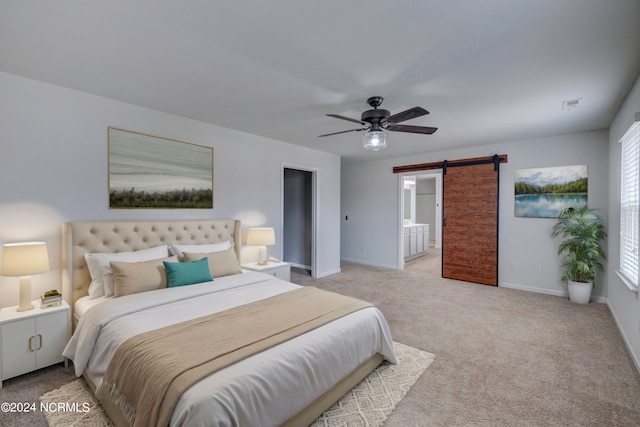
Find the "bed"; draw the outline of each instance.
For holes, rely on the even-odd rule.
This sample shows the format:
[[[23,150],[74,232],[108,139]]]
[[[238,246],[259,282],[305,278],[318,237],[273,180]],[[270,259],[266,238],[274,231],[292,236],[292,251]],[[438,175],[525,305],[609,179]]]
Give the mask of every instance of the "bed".
[[[111,360],[120,360],[126,345],[140,337],[160,331],[183,327],[190,333],[196,333],[191,323],[207,318],[214,327],[228,313],[276,300],[293,295],[313,291],[263,273],[242,271],[192,285],[157,289],[114,297],[105,296],[87,297],[92,281],[85,254],[139,253],[166,245],[209,245],[228,244],[239,267],[240,261],[241,237],[240,221],[231,219],[194,221],[78,222],[63,224],[63,289],[72,289],[72,306],[75,332],[63,354],[74,361],[76,374],[84,376],[116,426],[131,425],[131,413],[106,392]],[[257,426],[281,425],[304,426],[309,424],[385,360],[396,363],[392,339],[384,316],[376,307],[368,306],[340,316],[293,337],[286,337],[265,349],[259,349],[197,380],[183,390],[162,425]],[[201,341],[215,350],[218,345],[208,334]],[[255,318],[240,311],[235,315],[244,321]],[[272,326],[263,320],[259,324]]]

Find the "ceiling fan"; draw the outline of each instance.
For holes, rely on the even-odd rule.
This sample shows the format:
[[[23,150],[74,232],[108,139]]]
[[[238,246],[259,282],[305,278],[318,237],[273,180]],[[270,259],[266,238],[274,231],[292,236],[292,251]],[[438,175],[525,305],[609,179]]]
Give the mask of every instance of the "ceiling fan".
[[[403,125],[398,124],[398,123],[429,114],[429,112],[421,107],[414,107],[404,111],[391,115],[389,111],[385,109],[377,108],[383,103],[383,97],[377,96],[368,98],[367,102],[373,109],[365,111],[361,114],[361,120],[354,119],[336,114],[327,114],[327,116],[358,123],[365,127],[319,135],[319,137],[323,137],[352,132],[367,131],[363,138],[363,142],[364,148],[375,151],[383,149],[387,146],[386,138],[387,131],[401,132],[423,134],[432,134],[438,129],[434,127]]]

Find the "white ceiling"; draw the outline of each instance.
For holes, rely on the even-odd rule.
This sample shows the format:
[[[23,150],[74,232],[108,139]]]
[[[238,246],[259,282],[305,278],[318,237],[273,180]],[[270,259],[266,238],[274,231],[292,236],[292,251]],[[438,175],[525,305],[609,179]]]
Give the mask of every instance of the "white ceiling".
[[[11,73],[194,119],[340,155],[347,161],[406,155],[423,152],[608,128],[623,100],[640,73],[640,0],[444,0],[294,1],[110,0],[94,1],[78,0],[38,1],[0,1],[0,71]],[[362,133],[349,133],[320,139],[316,135],[355,128],[356,124],[324,116],[329,112],[356,118],[368,107],[365,100],[374,94],[386,98],[382,106],[393,113],[419,105],[432,113],[402,124],[440,127],[434,135],[390,133],[389,149],[378,152],[366,152],[361,145]],[[562,102],[582,97],[582,103],[573,111],[562,111]]]

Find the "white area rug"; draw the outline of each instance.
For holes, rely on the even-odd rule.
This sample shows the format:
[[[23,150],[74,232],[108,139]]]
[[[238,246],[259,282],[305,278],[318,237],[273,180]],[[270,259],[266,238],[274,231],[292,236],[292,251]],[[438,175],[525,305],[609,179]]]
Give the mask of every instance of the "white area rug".
[[[360,426],[367,427],[382,426],[386,419],[420,376],[429,366],[435,358],[433,354],[398,343],[394,343],[399,362],[396,366],[385,362],[318,418],[312,425],[314,427],[343,426]],[[83,379],[78,379],[55,390],[46,393],[40,397],[40,401],[52,404],[51,411],[44,413],[50,426],[112,426],[112,424]],[[56,408],[62,402],[67,402],[67,408]]]

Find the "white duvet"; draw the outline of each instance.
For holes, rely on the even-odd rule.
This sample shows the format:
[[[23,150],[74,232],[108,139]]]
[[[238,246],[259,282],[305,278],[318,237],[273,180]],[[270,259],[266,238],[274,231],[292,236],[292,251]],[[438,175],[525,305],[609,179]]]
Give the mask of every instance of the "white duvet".
[[[388,325],[379,309],[371,307],[351,314],[310,332],[225,368],[195,384],[180,399],[172,415],[171,426],[277,426],[299,412],[357,367],[378,352],[393,364],[397,362]],[[295,289],[297,285],[257,272],[249,272],[195,285],[164,289],[112,299],[90,309],[81,319],[62,355],[73,360],[76,374],[80,376],[85,370],[95,384],[99,385],[111,359],[118,346],[127,339],[137,334],[213,313]]]

